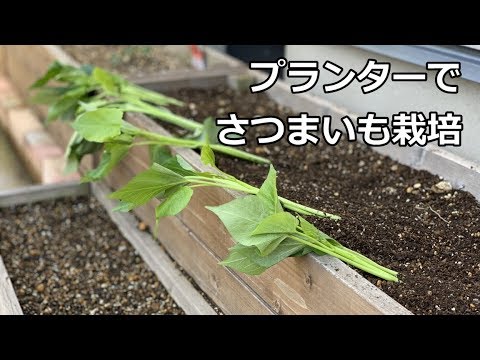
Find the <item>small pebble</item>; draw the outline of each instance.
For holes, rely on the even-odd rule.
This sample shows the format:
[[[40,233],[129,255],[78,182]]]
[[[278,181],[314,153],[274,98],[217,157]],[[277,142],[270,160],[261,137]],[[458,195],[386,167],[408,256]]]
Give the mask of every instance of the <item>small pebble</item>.
[[[447,181],[441,181],[431,187],[431,190],[436,193],[443,193],[447,192],[452,191],[453,188],[451,184]]]

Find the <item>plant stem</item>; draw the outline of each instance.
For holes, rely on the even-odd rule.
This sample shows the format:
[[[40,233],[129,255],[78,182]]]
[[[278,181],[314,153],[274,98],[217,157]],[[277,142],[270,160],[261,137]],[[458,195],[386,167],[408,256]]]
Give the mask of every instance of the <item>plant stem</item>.
[[[304,205],[299,204],[292,201],[279,196],[279,200],[281,201],[285,208],[292,210],[305,215],[315,215],[320,217],[329,218],[333,220],[340,220],[341,218],[340,216],[313,209]]]
[[[272,162],[268,159],[252,154],[245,151],[234,148],[228,146],[217,144],[210,144],[209,146],[215,151],[219,152],[235,157],[254,162],[264,164],[269,164]],[[201,143],[201,146],[206,145],[203,143]]]
[[[121,92],[125,94],[137,96],[146,101],[150,101],[154,103],[160,104],[170,104],[179,106],[183,106],[185,104],[178,100],[156,92],[149,90],[145,88],[130,84],[122,86]]]
[[[226,188],[243,192],[245,192],[244,188],[240,186],[236,186],[233,184],[220,184],[212,182],[206,181],[196,180],[191,183],[193,183],[192,187],[196,187],[207,186],[215,187]],[[189,180],[190,176],[185,176],[185,178]]]
[[[186,176],[185,178],[196,183],[202,183],[208,186],[224,187],[255,195],[259,192],[259,189],[243,182],[235,179],[235,180],[216,178],[207,178],[200,176]],[[324,217],[336,220],[341,218],[339,216],[331,214],[321,211],[302,205],[293,202],[289,200],[279,196],[279,200],[284,206],[284,207],[294,211],[308,215],[315,215],[320,217]]]
[[[384,271],[394,276],[395,276],[399,273],[395,271],[385,267],[373,261],[367,257],[346,247],[342,247],[341,249],[355,255],[356,256],[360,258],[365,262],[378,267]]]
[[[158,108],[149,104],[140,101],[135,103],[135,105],[129,107],[127,106],[128,111],[140,112],[149,115],[153,116],[160,119],[164,121],[175,125],[187,130],[192,131],[199,130],[203,129],[203,124],[197,122],[183,117],[175,114],[171,112],[164,110]]]
[[[165,136],[158,134],[138,129],[137,134],[147,139],[159,141],[159,145],[168,145],[177,146],[201,149],[205,144],[205,143],[195,140],[182,139]],[[241,150],[231,148],[231,147],[215,144],[217,145],[210,145],[211,148],[216,151],[219,152],[253,162],[269,164],[271,162],[267,159]]]
[[[356,260],[349,257],[346,257],[327,248],[322,245],[305,240],[297,236],[293,235],[289,237],[303,244],[335,257],[362,270],[385,280],[397,282],[398,280],[396,277],[380,269]]]
[[[304,215],[313,215],[324,218],[329,218],[333,220],[340,220],[341,218],[340,216],[328,213],[311,208],[297,203],[280,196],[278,197],[283,206],[288,209]],[[258,192],[258,188],[252,186],[240,180],[236,180],[250,190]]]
[[[346,257],[354,259],[359,262],[366,264],[368,266],[372,266],[380,269],[394,276],[396,276],[398,273],[379,264],[375,262],[361,254],[342,245],[341,244],[337,245],[329,243],[328,240],[325,239],[331,249],[332,248],[335,252],[342,254]],[[310,240],[317,243],[323,244],[319,242],[319,240],[308,235],[302,232],[302,234]]]

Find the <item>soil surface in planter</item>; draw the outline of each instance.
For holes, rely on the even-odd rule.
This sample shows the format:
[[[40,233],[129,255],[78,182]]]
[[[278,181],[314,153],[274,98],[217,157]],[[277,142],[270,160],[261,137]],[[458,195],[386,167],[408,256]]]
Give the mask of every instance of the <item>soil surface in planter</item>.
[[[98,66],[117,73],[124,76],[135,77],[141,77],[149,74],[180,69],[189,69],[192,67],[190,61],[190,56],[187,48],[181,47],[174,48],[173,46],[163,45],[157,45],[153,46],[149,45],[63,45],[62,48],[81,64],[90,64]]]
[[[398,272],[400,281],[392,283],[364,274],[373,283],[415,314],[471,314],[480,312],[480,205],[472,195],[463,191],[455,190],[438,193],[431,188],[443,179],[424,171],[414,170],[378,153],[361,143],[350,143],[343,140],[336,146],[326,145],[322,140],[316,145],[295,147],[288,144],[285,137],[280,143],[258,147],[255,140],[258,135],[271,135],[275,127],[259,126],[247,130],[247,150],[271,158],[278,172],[278,186],[280,195],[318,209],[340,215],[343,219],[337,222],[319,219],[312,219],[316,226],[347,246]],[[204,119],[209,116],[219,117],[234,111],[241,117],[274,115],[284,120],[289,116],[297,114],[269,99],[265,94],[237,93],[230,89],[220,87],[211,89],[182,89],[168,94],[188,103],[184,108],[171,108],[176,112],[193,119]],[[219,168],[257,186],[263,182],[268,171],[267,167],[217,154]],[[174,131],[174,127],[166,125],[169,130]]]
[[[25,314],[183,314],[153,273],[111,221],[103,207],[92,197],[83,197],[75,199],[64,199],[0,209],[0,252],[13,283],[19,301]]]

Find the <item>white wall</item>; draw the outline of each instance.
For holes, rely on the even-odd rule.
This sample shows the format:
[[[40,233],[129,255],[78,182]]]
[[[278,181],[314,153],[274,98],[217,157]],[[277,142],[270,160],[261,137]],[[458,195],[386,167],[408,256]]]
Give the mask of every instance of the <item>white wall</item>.
[[[390,78],[381,88],[369,94],[363,94],[360,87],[361,83],[355,80],[346,88],[334,93],[324,94],[322,85],[340,80],[337,76],[322,68],[323,64],[327,59],[344,68],[344,73],[350,68],[358,72],[363,68],[369,58],[382,62],[387,61],[391,63],[391,72],[417,72],[425,70],[421,67],[362,50],[351,46],[319,45],[287,45],[286,50],[286,60],[315,60],[319,62],[320,70],[320,79],[315,89],[310,90],[310,94],[316,94],[358,115],[364,115],[370,111],[374,111],[380,116],[390,116],[401,111],[421,111],[427,113],[431,111],[442,113],[450,111],[463,115],[464,129],[462,133],[462,147],[449,147],[443,148],[476,163],[480,163],[480,84],[460,79],[450,79],[447,75],[447,82],[459,86],[459,94],[445,94],[436,87],[434,79],[434,71],[428,71],[429,78],[427,82],[392,82]]]

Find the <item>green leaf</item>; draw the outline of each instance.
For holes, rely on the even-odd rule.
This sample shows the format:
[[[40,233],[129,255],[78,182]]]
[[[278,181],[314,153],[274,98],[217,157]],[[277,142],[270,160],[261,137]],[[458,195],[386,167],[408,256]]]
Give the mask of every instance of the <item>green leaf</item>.
[[[176,215],[184,209],[188,204],[193,194],[193,190],[187,186],[181,187],[166,198],[161,204],[157,206],[155,211],[157,220],[163,217]]]
[[[62,64],[57,61],[54,61],[50,66],[45,74],[31,85],[30,88],[32,89],[41,87],[48,83],[48,82],[59,74],[64,68]]]
[[[313,252],[313,248],[312,248],[308,246],[304,246],[303,249],[302,249],[296,253],[291,255],[292,256],[303,256],[308,254],[309,253]],[[324,255],[324,253],[321,254]]]
[[[37,90],[30,100],[32,103],[39,104],[44,104],[49,105],[54,103],[60,99],[64,94],[71,89],[68,87],[46,87]]]
[[[259,251],[261,256],[265,256],[268,255],[274,251],[287,237],[286,235],[282,235],[277,238],[269,242],[267,242],[261,243],[256,245]]]
[[[70,173],[76,171],[82,159],[85,155],[93,153],[100,149],[104,145],[102,144],[90,142],[84,139],[81,135],[76,132],[74,132],[66,149],[65,156],[66,162],[65,173]]]
[[[172,157],[163,162],[161,165],[166,168],[182,176],[190,176],[197,175],[197,174],[194,170],[181,156],[177,155],[176,157]]]
[[[94,111],[109,104],[108,101],[104,100],[98,100],[94,101],[84,102],[80,100],[78,103],[79,103],[79,108],[78,112],[89,112]]]
[[[125,202],[120,201],[119,205],[113,209],[113,211],[120,212],[128,212],[132,210],[135,206],[135,205],[131,203]]]
[[[208,144],[204,144],[201,150],[201,160],[203,164],[213,166],[211,167],[216,167],[215,162],[215,156],[213,151],[209,145]]]
[[[267,268],[256,263],[252,259],[252,253],[254,253],[255,249],[251,247],[247,247],[237,244],[236,246],[231,248],[228,257],[219,264],[229,267],[240,272],[245,273],[251,275],[258,275],[264,272]]]
[[[220,129],[215,123],[214,119],[211,117],[207,117],[203,122],[203,127],[196,130],[187,138],[196,140],[202,143],[211,144],[219,144],[218,137],[218,133]]]
[[[79,116],[72,126],[79,134],[89,141],[94,142],[105,142],[121,134],[121,130],[123,122],[123,112],[116,109],[108,109],[105,108],[85,113]]]
[[[320,231],[317,228],[302,217],[298,215],[299,223],[300,227],[305,234],[315,239],[318,239],[320,235]]]
[[[169,148],[165,146],[159,145],[151,145],[150,148],[150,158],[152,163],[162,164],[173,157]]]
[[[108,144],[130,145],[131,145],[134,139],[134,136],[127,134],[123,134],[123,133],[111,139]]]
[[[130,181],[126,186],[111,194],[110,193],[110,198],[117,199],[134,204],[136,206],[143,205],[166,190],[180,184],[187,184],[183,177],[168,169],[158,164],[154,164],[151,168],[139,174]]]
[[[337,241],[328,235],[316,228],[316,227],[300,216],[298,216],[300,227],[301,229],[306,235],[322,242],[327,242],[334,246],[341,247],[345,247],[342,245]]]
[[[220,264],[250,275],[258,275],[288,257],[293,256],[303,250],[304,246],[293,240],[287,238],[280,243],[273,251],[266,256],[261,256],[258,250],[253,246],[248,247],[240,244],[235,245],[230,251],[229,256],[223,261]]]
[[[62,97],[51,105],[48,110],[46,121],[48,123],[57,119],[66,113],[74,113],[78,105],[78,98],[72,97]]]
[[[283,211],[282,207],[278,198],[276,183],[276,171],[272,164],[270,165],[269,172],[266,179],[260,188],[257,196],[263,200],[267,205],[271,213],[278,213]]]
[[[110,173],[113,168],[126,156],[130,147],[129,145],[121,144],[106,144],[105,149],[100,162],[98,166],[94,169],[88,171],[81,181],[86,182],[96,181],[101,179]]]
[[[235,199],[225,204],[219,206],[207,208],[216,214],[223,223],[230,234],[236,242],[246,246],[259,245],[268,243],[279,238],[279,234],[251,235],[261,220],[272,214],[265,202],[255,195],[249,195],[244,197]]]
[[[296,233],[296,229],[298,222],[296,218],[291,214],[287,212],[281,212],[269,216],[261,220],[258,225],[252,233],[252,235],[273,234],[281,234],[286,235]]]
[[[203,125],[203,129],[200,141],[210,144],[218,144],[218,135],[220,128],[216,124],[213,118],[212,117],[208,117],[204,120]]]
[[[102,86],[105,91],[116,94],[118,93],[118,87],[115,80],[115,77],[111,74],[103,69],[99,68],[100,67],[95,67],[92,74],[93,78]]]
[[[274,265],[288,257],[292,256],[302,251],[305,246],[291,239],[288,238],[283,241],[267,256],[261,256],[257,253],[252,257],[252,261],[264,267],[268,268]]]
[[[194,172],[195,170],[184,158],[177,154],[175,158],[176,158],[179,165],[185,170],[191,171]]]

